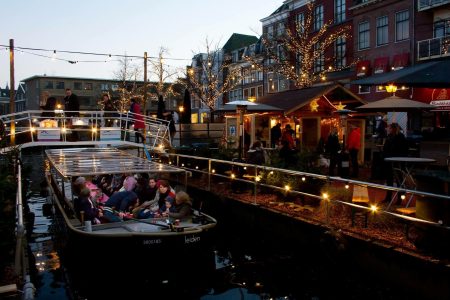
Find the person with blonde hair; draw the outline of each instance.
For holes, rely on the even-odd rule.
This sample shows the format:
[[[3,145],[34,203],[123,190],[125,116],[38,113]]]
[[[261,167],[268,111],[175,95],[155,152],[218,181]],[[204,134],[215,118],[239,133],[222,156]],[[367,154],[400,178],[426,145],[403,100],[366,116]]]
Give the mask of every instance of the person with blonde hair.
[[[192,204],[191,200],[189,196],[186,192],[182,191],[176,193],[174,205],[171,208],[169,212],[166,212],[162,214],[166,216],[167,216],[174,219],[184,219],[189,218],[192,214]]]

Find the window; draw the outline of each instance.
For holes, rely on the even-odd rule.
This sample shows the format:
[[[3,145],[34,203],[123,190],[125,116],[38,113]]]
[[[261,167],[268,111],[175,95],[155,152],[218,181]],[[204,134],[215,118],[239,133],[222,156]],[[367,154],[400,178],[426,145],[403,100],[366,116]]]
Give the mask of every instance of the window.
[[[409,39],[409,12],[408,10],[396,13],[396,41],[400,41],[404,40]]]
[[[278,79],[275,73],[268,73],[267,78],[268,76],[268,92],[270,93],[277,92],[278,90]]]
[[[259,98],[263,96],[263,85],[261,85],[257,87],[257,98]]]
[[[449,35],[450,35],[450,19],[446,19],[448,20],[441,20],[434,23],[434,37],[443,37]]]
[[[305,24],[305,18],[303,13],[299,13],[301,14],[296,15],[296,24],[297,28],[296,29],[297,33],[302,33],[304,32]]]
[[[47,89],[53,89],[53,85],[54,86],[52,81],[46,81],[45,84],[44,88]]]
[[[361,50],[366,49],[370,47],[370,27],[369,22],[366,21],[364,22],[359,23],[358,28],[358,49]]]
[[[268,26],[267,29],[267,38],[269,39],[273,38],[273,28],[272,26]]]
[[[360,84],[358,93],[361,94],[365,94],[370,93],[370,86],[361,86]]]
[[[302,52],[297,52],[296,57],[296,69],[297,75],[301,75],[300,72],[301,74],[302,61],[303,57],[301,53]]]
[[[319,5],[315,7],[314,14],[314,30],[317,31],[323,26],[323,18],[324,20],[323,11],[323,5]]]
[[[82,90],[82,83],[80,82],[74,82],[74,90]]]
[[[335,23],[340,23],[346,20],[345,12],[346,10],[345,0],[335,0]]]
[[[56,85],[56,89],[65,89],[65,83],[63,82],[57,82]]]
[[[316,43],[314,46],[314,55],[315,59],[314,64],[314,73],[316,73],[320,72],[324,70],[324,54],[321,48],[321,47],[320,43]]]
[[[283,35],[285,30],[285,27],[283,23],[278,23],[277,28],[277,30],[276,35],[279,36]]]
[[[112,84],[111,87],[112,91],[117,91],[119,87],[118,84]]]
[[[344,37],[339,37],[336,39],[335,46],[335,68],[339,69],[345,67],[346,65],[346,38]]]
[[[244,96],[244,99],[248,99],[249,95],[249,89],[245,89],[243,90],[244,94],[243,92]]]
[[[92,83],[85,83],[84,88],[86,90],[92,90],[93,88],[93,87]]]
[[[101,89],[102,91],[106,91],[110,88],[109,87],[108,83],[102,83],[101,85]]]
[[[388,43],[388,16],[384,16],[377,18],[376,25],[377,23],[376,36],[376,46],[380,46],[384,45]]]

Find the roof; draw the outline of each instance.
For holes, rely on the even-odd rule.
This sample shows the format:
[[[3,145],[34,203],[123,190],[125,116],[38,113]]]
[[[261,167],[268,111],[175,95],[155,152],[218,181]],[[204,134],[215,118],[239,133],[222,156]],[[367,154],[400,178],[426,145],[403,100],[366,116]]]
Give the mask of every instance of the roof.
[[[256,103],[256,105],[248,105],[246,109],[247,112],[269,112],[282,111],[282,109],[280,108],[265,104],[260,103]],[[230,104],[225,104],[224,107],[217,109],[216,112],[236,112],[237,108],[236,109],[236,105]]]
[[[364,85],[385,85],[394,83],[400,85],[405,85],[415,87],[442,88],[450,88],[450,83],[448,75],[448,70],[450,70],[450,60],[446,60],[436,61],[419,64],[399,70],[375,75],[350,82],[351,84]]]
[[[270,94],[260,98],[258,100],[259,103],[270,105],[280,108],[287,114],[291,113],[297,110],[306,105],[313,100],[333,92],[341,92],[348,95],[359,102],[363,103],[360,98],[342,86],[338,84],[333,84],[331,85],[325,85],[287,91],[274,94]],[[340,99],[329,99],[332,101]]]
[[[65,149],[46,149],[46,154],[49,159],[51,164],[61,176],[66,177],[87,175],[106,174],[139,173],[163,173],[184,172],[186,170],[150,161],[139,157],[134,156],[124,151],[119,150],[115,148],[67,148]]]
[[[230,52],[234,50],[242,48],[258,42],[258,38],[256,36],[233,33],[223,47],[224,52]]]

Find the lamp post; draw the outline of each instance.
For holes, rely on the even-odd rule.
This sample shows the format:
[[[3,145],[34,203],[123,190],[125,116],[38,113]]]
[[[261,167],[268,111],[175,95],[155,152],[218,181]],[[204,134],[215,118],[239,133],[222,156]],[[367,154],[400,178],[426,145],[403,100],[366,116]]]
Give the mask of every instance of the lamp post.
[[[181,105],[179,107],[180,116],[179,117],[179,139],[180,149],[182,145],[182,127],[183,119],[184,107],[185,106]]]
[[[257,103],[245,100],[237,100],[226,103],[226,105],[236,105],[236,110],[239,116],[239,149],[238,158],[242,160],[243,154],[244,150],[245,152],[244,141],[244,125],[243,127],[244,120],[244,116],[246,109],[247,111],[247,106],[252,105],[257,105]]]

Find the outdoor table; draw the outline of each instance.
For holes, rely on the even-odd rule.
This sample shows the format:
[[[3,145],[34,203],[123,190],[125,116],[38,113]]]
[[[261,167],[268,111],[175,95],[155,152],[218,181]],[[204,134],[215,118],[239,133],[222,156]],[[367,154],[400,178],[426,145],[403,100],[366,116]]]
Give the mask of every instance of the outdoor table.
[[[437,160],[429,158],[413,157],[390,157],[383,159],[387,162],[392,162],[394,171],[398,171],[401,175],[399,187],[406,188],[406,184],[407,180],[412,186],[408,189],[417,190],[417,185],[415,181],[412,173],[414,168],[417,164],[423,164],[432,163]],[[386,210],[388,210],[400,191],[396,191],[391,200]],[[413,195],[411,195],[406,205],[408,207],[412,199]],[[397,165],[397,167],[394,166]]]

